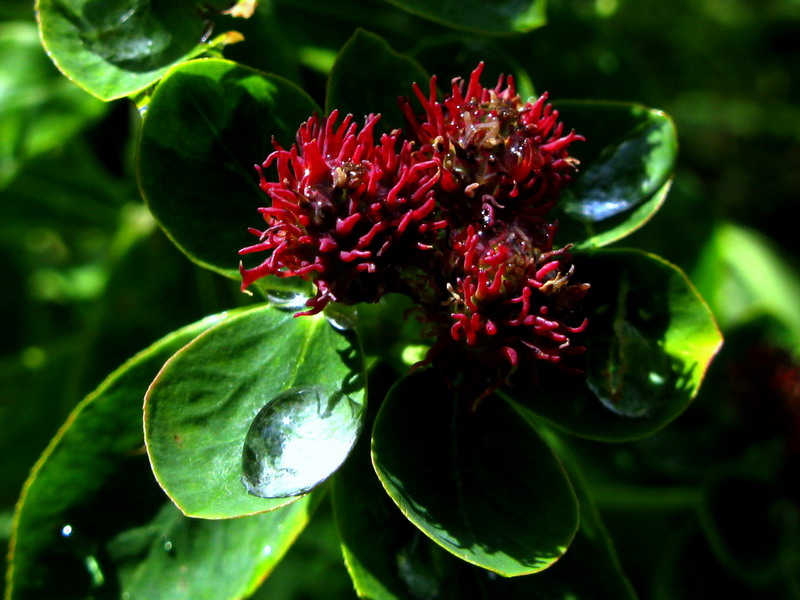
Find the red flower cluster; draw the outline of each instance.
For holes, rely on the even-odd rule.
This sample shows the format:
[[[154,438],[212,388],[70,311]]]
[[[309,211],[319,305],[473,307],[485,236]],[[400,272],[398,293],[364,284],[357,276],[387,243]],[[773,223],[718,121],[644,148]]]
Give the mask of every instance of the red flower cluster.
[[[431,250],[436,231],[448,225],[436,215],[436,189],[442,171],[435,160],[420,160],[414,156],[412,142],[399,140],[399,133],[384,134],[375,146],[373,130],[379,116],[371,115],[360,132],[349,114],[337,128],[337,110],[322,123],[315,114],[298,131],[296,144],[288,151],[276,144],[276,149],[258,169],[261,187],[272,200],[271,206],[260,209],[269,227],[263,231],[251,229],[260,239],[259,243],[241,250],[240,254],[271,250],[269,257],[260,265],[252,269],[241,268],[244,288],[265,275],[296,276],[314,280],[318,292],[308,303],[310,310],[303,314],[318,314],[330,300],[347,303],[375,302],[386,292],[397,291],[402,269],[418,264],[420,252]],[[263,172],[273,161],[277,163],[278,182],[267,182]]]
[[[557,225],[546,218],[578,164],[568,154],[569,145],[582,138],[573,132],[566,134],[545,94],[534,102],[522,103],[511,77],[501,78],[493,89],[480,85],[482,63],[473,72],[465,89],[459,79],[453,82],[451,95],[438,102],[434,76],[427,96],[415,85],[414,90],[424,112],[417,114],[407,99],[400,102],[408,124],[405,138],[398,130],[375,139],[374,128],[379,116],[371,115],[360,131],[348,115],[338,127],[336,110],[322,123],[316,115],[302,125],[290,150],[277,146],[262,167],[277,163],[278,181],[269,182],[260,167],[261,187],[272,200],[271,206],[260,209],[269,227],[254,231],[260,242],[240,252],[271,252],[262,264],[252,269],[241,268],[244,288],[265,275],[298,276],[315,281],[317,292],[304,315],[321,311],[329,301],[348,303],[374,302],[387,292],[405,293],[417,303],[431,334],[438,338],[425,362],[464,364],[464,358],[489,366],[485,388],[494,389],[515,367],[538,360],[560,363],[563,357],[584,351],[571,341],[587,324],[577,311],[589,285],[571,282],[574,269],[567,248],[553,249]]]

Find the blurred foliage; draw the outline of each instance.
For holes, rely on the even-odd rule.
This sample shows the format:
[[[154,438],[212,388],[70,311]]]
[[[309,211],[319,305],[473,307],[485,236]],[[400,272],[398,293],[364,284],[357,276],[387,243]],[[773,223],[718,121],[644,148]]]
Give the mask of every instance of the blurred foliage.
[[[704,598],[729,591],[760,598],[800,598],[800,424],[798,269],[800,253],[791,209],[800,196],[800,3],[796,0],[676,0],[572,0],[548,3],[548,25],[524,34],[496,36],[454,31],[379,2],[318,2],[279,0],[264,2],[247,23],[219,16],[217,30],[238,29],[250,43],[227,46],[224,56],[292,79],[323,105],[327,74],[339,49],[359,26],[383,35],[396,50],[424,58],[444,80],[472,69],[477,60],[489,56],[488,73],[516,70],[519,81],[558,98],[632,100],[666,110],[676,121],[680,146],[678,171],[667,203],[649,225],[626,241],[675,261],[693,276],[723,326],[728,342],[698,400],[677,423],[645,441],[609,446],[590,441],[573,442],[625,570],[643,598]],[[7,0],[0,5],[0,241],[0,414],[1,440],[0,536],[8,537],[12,508],[28,471],[75,403],[124,359],[170,331],[216,311],[247,303],[235,284],[201,270],[187,261],[155,226],[136,189],[132,150],[140,122],[134,106],[124,99],[105,106],[60,76],[37,41],[31,1]],[[341,569],[330,517],[308,530],[256,598],[348,598],[350,588]],[[730,540],[731,521],[745,539]]]

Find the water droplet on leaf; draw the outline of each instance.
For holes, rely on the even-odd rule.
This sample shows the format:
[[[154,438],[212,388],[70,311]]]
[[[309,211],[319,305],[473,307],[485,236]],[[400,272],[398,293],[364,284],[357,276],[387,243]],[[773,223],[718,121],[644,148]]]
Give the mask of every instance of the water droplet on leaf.
[[[587,384],[604,405],[617,414],[628,417],[644,417],[662,405],[668,391],[672,372],[669,357],[656,341],[648,339],[632,324],[619,318],[614,325],[615,335],[610,346],[607,360],[599,361],[600,367],[590,368],[587,374]]]
[[[242,462],[242,482],[250,494],[265,498],[282,498],[300,495],[308,492],[330,476],[345,460],[355,443],[362,425],[364,406],[334,388],[323,386],[304,386],[287,390],[274,398],[261,409],[252,422],[245,439]]]
[[[293,312],[307,309],[306,302],[309,297],[301,293],[289,290],[269,289],[264,292],[270,304],[280,309]]]
[[[338,303],[330,303],[325,308],[323,312],[329,324],[338,331],[349,331],[354,329],[356,325],[358,316],[357,309],[352,306],[343,305]]]

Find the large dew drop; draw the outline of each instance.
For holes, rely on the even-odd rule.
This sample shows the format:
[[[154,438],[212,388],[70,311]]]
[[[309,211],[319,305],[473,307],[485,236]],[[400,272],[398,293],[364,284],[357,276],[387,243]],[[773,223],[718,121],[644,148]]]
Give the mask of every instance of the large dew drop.
[[[363,420],[363,406],[337,390],[322,386],[308,386],[289,389],[276,396],[261,409],[254,419],[245,438],[242,462],[242,482],[250,494],[264,498],[282,498],[300,495],[309,491],[333,474],[344,461],[356,442]]]
[[[646,417],[661,408],[674,382],[669,358],[661,347],[655,341],[647,339],[638,329],[626,321],[618,319],[614,326],[615,336],[610,349],[609,358],[601,368],[590,367],[587,377],[588,386],[606,407],[617,414],[628,417]]]

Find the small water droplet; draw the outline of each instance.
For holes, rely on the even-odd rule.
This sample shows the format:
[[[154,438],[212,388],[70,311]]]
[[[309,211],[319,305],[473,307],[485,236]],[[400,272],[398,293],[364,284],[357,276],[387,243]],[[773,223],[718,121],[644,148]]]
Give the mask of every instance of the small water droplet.
[[[329,324],[338,331],[349,331],[354,329],[356,325],[358,316],[357,309],[352,306],[343,305],[338,303],[331,303],[326,306],[323,313]]]
[[[210,39],[213,32],[214,26],[210,21],[207,25],[205,30],[201,36],[200,43],[206,43]]]
[[[71,536],[73,532],[73,528],[71,525],[67,524],[62,527],[61,532],[62,537],[67,538]]]
[[[271,554],[272,550],[272,547],[268,545],[263,548],[262,553],[264,556]]]
[[[267,403],[258,413],[252,422],[245,438],[242,457],[242,481],[249,494],[265,498],[282,498],[300,495],[309,491],[326,479],[343,463],[356,441],[363,421],[363,405],[335,389],[324,386],[304,386],[286,390]]]
[[[274,306],[279,309],[293,312],[303,310],[308,308],[306,304],[308,297],[302,293],[290,290],[268,289],[265,293],[268,301]]]
[[[165,552],[171,552],[173,549],[173,542],[169,538],[167,534],[164,532],[161,536],[162,547]]]

